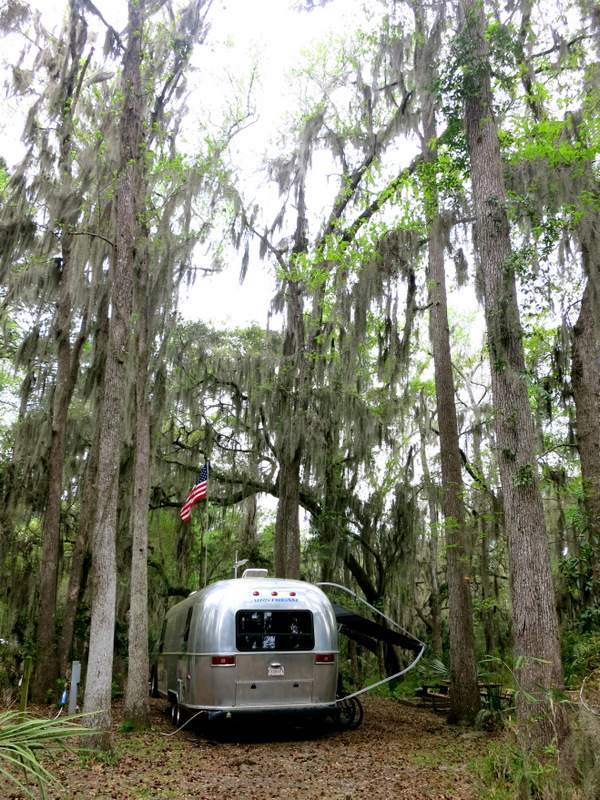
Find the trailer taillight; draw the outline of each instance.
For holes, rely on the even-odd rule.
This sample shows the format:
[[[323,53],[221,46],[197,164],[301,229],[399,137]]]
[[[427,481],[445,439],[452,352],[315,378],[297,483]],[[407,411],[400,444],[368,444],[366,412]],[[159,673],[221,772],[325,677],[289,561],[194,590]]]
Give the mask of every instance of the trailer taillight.
[[[315,655],[315,663],[320,664],[331,664],[335,663],[335,655],[332,653],[320,653]]]
[[[234,655],[225,655],[221,656],[212,656],[212,666],[234,666],[236,661],[236,660]]]

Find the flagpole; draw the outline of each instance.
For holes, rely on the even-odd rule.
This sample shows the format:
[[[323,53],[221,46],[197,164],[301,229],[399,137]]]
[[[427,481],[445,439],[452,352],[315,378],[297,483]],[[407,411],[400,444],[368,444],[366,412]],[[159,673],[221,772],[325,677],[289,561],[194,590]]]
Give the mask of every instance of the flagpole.
[[[210,470],[210,462],[207,458],[206,463],[208,468],[207,471],[207,485],[206,498],[205,519],[205,523],[204,530],[205,528],[204,543],[204,589],[207,585],[207,575],[208,553],[208,539],[209,515],[209,481],[208,481]]]
[[[200,517],[201,536],[200,551],[200,561],[198,579],[199,585],[198,589],[204,588],[205,584],[203,584],[202,579],[202,573],[205,572],[204,557],[203,553],[204,553],[205,534],[204,525]]]

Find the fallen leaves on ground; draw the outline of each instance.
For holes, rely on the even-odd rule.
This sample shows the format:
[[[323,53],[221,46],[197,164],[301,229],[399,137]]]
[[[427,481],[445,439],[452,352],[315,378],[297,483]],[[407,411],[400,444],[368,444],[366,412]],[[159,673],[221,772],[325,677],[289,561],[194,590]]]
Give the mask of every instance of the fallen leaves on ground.
[[[53,769],[64,785],[60,794],[49,792],[52,800],[217,800],[317,800],[422,800],[475,799],[474,779],[467,766],[483,753],[490,735],[448,726],[443,718],[415,705],[381,697],[366,697],[363,725],[355,731],[338,731],[333,725],[297,726],[276,718],[257,716],[195,726],[194,722],[175,734],[163,700],[151,700],[152,730],[141,733],[121,733],[122,704],[114,705],[114,753],[112,757],[68,755],[55,763]],[[19,793],[4,794],[0,782],[0,797],[21,800]]]

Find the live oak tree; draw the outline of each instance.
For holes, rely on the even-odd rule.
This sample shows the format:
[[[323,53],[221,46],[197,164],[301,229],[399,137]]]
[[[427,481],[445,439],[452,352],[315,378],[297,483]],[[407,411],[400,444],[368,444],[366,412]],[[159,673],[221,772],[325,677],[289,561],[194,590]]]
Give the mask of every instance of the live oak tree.
[[[47,102],[49,116],[56,111],[61,122],[58,131],[60,178],[55,184],[52,174],[36,177],[33,173],[34,147],[28,154],[14,183],[6,228],[13,233],[4,239],[6,262],[16,257],[30,258],[31,234],[38,225],[42,233],[36,246],[43,256],[54,251],[53,237],[58,229],[64,252],[72,255],[68,263],[76,263],[80,270],[68,272],[66,259],[56,264],[56,275],[50,270],[39,308],[49,308],[55,281],[65,301],[59,300],[63,330],[60,340],[68,347],[72,337],[64,329],[70,296],[77,298],[77,314],[95,321],[88,335],[93,344],[85,364],[88,373],[81,373],[77,357],[72,359],[70,370],[70,395],[54,392],[54,402],[60,396],[59,415],[64,424],[78,377],[78,402],[91,400],[98,410],[99,385],[103,380],[109,316],[105,267],[112,254],[114,216],[112,176],[115,167],[116,131],[109,95],[103,89],[113,74],[107,71],[91,71],[91,49],[86,59],[75,59],[73,69],[63,66],[50,45],[45,51],[44,30],[39,30],[43,67],[65,73],[57,93],[53,71]],[[135,332],[139,355],[128,351],[128,365],[142,364],[148,360],[143,325],[149,326],[151,337],[163,336],[172,321],[178,283],[185,274],[184,266],[206,220],[194,219],[194,198],[204,185],[200,175],[207,172],[205,165],[190,158],[187,167],[173,145],[180,119],[168,120],[165,111],[182,90],[181,79],[194,44],[203,38],[204,14],[209,4],[201,2],[183,8],[177,18],[179,47],[173,50],[164,34],[162,46],[155,38],[152,56],[144,64],[161,73],[154,77],[158,90],[148,114],[146,146],[157,138],[161,143],[152,177],[155,194],[153,208],[144,207],[143,219],[152,221],[154,238],[152,280],[147,280],[147,256],[138,244],[148,238],[148,231],[137,237],[136,284],[139,289],[136,301]],[[63,611],[59,650],[60,674],[65,674],[78,604],[85,589],[85,561],[88,536],[98,494],[94,491],[102,436],[102,413],[96,413],[95,433],[80,429],[85,453],[89,455],[85,477],[81,469],[77,478],[64,475],[59,493],[64,498],[64,480],[68,480],[81,499],[78,529],[73,545],[67,604]],[[132,582],[138,589],[131,624],[132,653],[129,689],[136,691],[147,717],[147,634],[142,631],[148,593],[135,577]],[[41,164],[53,164],[49,145],[39,133],[42,102],[38,102],[30,115],[28,133],[35,145],[40,141]],[[56,51],[72,55],[74,43],[84,48],[86,24],[79,6],[73,3],[70,30],[72,48],[62,48],[59,38]],[[29,302],[21,272],[39,281],[35,262],[28,271],[14,269],[9,297],[14,306]],[[43,197],[50,210],[47,220],[22,221],[17,215]],[[148,490],[135,491],[137,506],[132,518],[132,528],[140,528],[147,520]],[[138,420],[143,419],[148,390],[147,368],[137,370]],[[119,529],[130,510],[125,481],[120,492]],[[54,364],[48,356],[50,349],[46,344],[46,350],[36,357],[33,369],[42,377],[38,367],[47,360],[50,375]],[[42,664],[38,673],[46,683],[41,692],[54,687],[53,673]],[[54,636],[54,627],[40,615],[39,636]],[[102,19],[110,40],[118,52],[122,45],[119,35]],[[29,394],[33,381],[24,382],[24,422],[28,406],[35,407]],[[148,484],[149,462],[141,467],[138,459],[138,485]],[[51,597],[44,593],[41,602],[46,615],[57,613]],[[73,352],[78,354],[84,341],[85,326],[73,345]],[[122,407],[132,388],[128,377],[123,386]],[[53,568],[55,585],[59,565],[49,557],[45,569]],[[54,647],[42,647],[41,657],[54,658]],[[63,470],[59,458],[53,460],[60,485]],[[60,103],[64,91],[73,93],[73,102]],[[133,553],[144,551],[138,535]],[[148,157],[138,159],[144,166],[139,175],[146,171]],[[22,469],[23,463],[15,449],[14,458]],[[130,424],[126,424],[123,439],[128,439]],[[41,385],[53,386],[44,376]],[[147,454],[148,448],[140,445],[139,452]],[[41,273],[45,261],[40,260],[38,269]],[[54,341],[52,327],[47,341]],[[137,200],[148,198],[138,192]],[[70,165],[77,180],[69,175]],[[22,79],[22,88],[31,85]],[[33,341],[45,342],[39,335]],[[55,140],[48,134],[50,145]],[[35,463],[35,450],[30,459]],[[141,560],[145,569],[145,555]]]
[[[126,719],[137,728],[148,724],[147,531],[152,454],[151,425],[159,423],[162,404],[155,391],[155,403],[150,404],[151,374],[157,379],[176,304],[177,287],[202,228],[194,218],[194,199],[203,186],[201,175],[204,165],[191,159],[184,173],[184,161],[174,148],[179,122],[179,115],[171,109],[183,87],[182,80],[195,44],[203,40],[208,2],[197,0],[181,8],[165,35],[150,36],[149,15],[155,9],[136,3],[131,6],[121,77],[123,104],[119,121],[120,162],[116,182],[115,256],[111,276],[112,304],[102,398],[98,419],[100,448],[97,476],[98,494],[92,541],[94,562],[92,615],[89,664],[94,668],[86,683],[85,707],[99,712],[97,719],[103,734],[99,740],[102,747],[107,745],[106,721],[110,706],[110,656],[106,645],[110,624],[114,629],[116,594],[116,566],[114,558],[118,520],[115,513],[117,498],[125,495],[119,481],[123,437],[130,427],[122,427],[127,406],[122,401],[132,391],[133,420],[132,499],[129,512],[132,535],[131,588],[129,607],[129,671],[125,705]],[[127,377],[131,366],[136,377],[133,383]],[[170,44],[172,39],[178,43],[174,51]]]
[[[393,178],[377,192],[368,187],[383,154],[403,124],[406,107],[402,101],[388,107],[382,102],[383,93],[375,88],[380,76],[381,59],[374,49],[370,64],[362,63],[356,75],[350,109],[354,117],[347,121],[333,97],[345,94],[352,73],[345,44],[336,63],[336,53],[318,52],[311,71],[301,77],[314,87],[314,106],[306,110],[298,128],[297,141],[288,159],[278,159],[271,168],[286,201],[274,223],[258,234],[263,242],[263,253],[269,253],[277,262],[282,283],[278,303],[286,312],[284,342],[275,393],[274,436],[273,446],[279,463],[279,498],[275,548],[277,575],[298,578],[300,546],[298,512],[301,469],[322,470],[328,462],[331,467],[340,456],[339,439],[342,425],[353,425],[353,414],[360,411],[360,402],[354,402],[360,381],[362,344],[371,303],[383,296],[383,284],[395,267],[392,254],[380,269],[379,256],[375,253],[353,292],[363,292],[360,297],[347,290],[350,277],[364,259],[360,250],[375,244],[376,240],[368,225],[401,184],[406,172]],[[315,153],[329,152],[339,172],[332,199],[316,236],[310,229],[311,210],[308,178]],[[327,428],[330,446],[325,449],[315,414],[323,414],[319,391],[329,380],[336,397],[322,423]],[[272,240],[284,221],[290,194],[294,197],[295,218],[283,247]],[[369,449],[369,439],[357,439],[353,448]],[[358,41],[354,46],[368,55],[367,42]],[[350,302],[356,304],[356,322],[345,315],[352,314]],[[407,307],[412,314],[413,293],[409,291]]]

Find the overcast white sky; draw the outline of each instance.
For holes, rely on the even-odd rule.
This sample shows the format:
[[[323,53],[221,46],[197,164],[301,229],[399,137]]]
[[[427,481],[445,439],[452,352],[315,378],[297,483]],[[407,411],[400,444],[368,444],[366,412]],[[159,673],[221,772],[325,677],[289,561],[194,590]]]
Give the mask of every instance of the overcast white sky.
[[[291,10],[288,0],[227,0],[215,4],[210,37],[201,52],[204,69],[224,71],[235,63],[242,70],[250,71],[254,55],[260,56],[261,84],[255,88],[260,120],[246,133],[245,140],[248,146],[252,141],[256,150],[248,152],[246,165],[250,175],[258,167],[261,151],[275,131],[275,126],[289,104],[289,92],[285,74],[297,61],[301,50],[315,40],[327,39],[333,32],[353,23],[356,18],[351,12],[359,7],[359,0],[334,0],[323,8],[301,13]],[[265,327],[275,283],[269,265],[253,260],[243,285],[239,285],[241,255],[234,260],[224,274],[201,279],[182,306],[184,314],[224,325],[241,325],[256,322]],[[272,328],[280,322],[273,318],[269,323]]]
[[[256,87],[256,100],[261,119],[246,134],[246,145],[254,141],[255,152],[249,151],[245,165],[250,175],[257,170],[260,160],[260,152],[274,134],[276,123],[291,100],[284,74],[297,62],[301,49],[318,40],[327,40],[344,29],[354,27],[360,19],[361,0],[333,0],[323,8],[301,13],[291,10],[292,0],[214,0],[211,12],[211,31],[204,46],[197,50],[197,76],[198,90],[205,102],[212,88],[217,102],[221,101],[218,86],[226,77],[226,69],[237,70],[241,76],[250,70],[254,58],[260,57],[262,84]],[[213,323],[220,326],[243,326],[253,322],[266,326],[274,285],[271,269],[265,262],[252,261],[244,285],[239,284],[241,256],[233,256],[227,269],[219,275],[199,279],[191,289],[186,288],[180,307],[186,317]],[[67,0],[30,0],[30,4],[41,11],[45,25],[50,29],[60,27]],[[119,30],[124,29],[126,22],[126,3],[121,0],[95,0],[96,5],[109,23]],[[10,164],[19,158],[17,147],[20,126],[2,130],[0,119],[0,151]],[[269,323],[271,327],[279,326],[282,321],[274,318]],[[204,258],[207,267],[212,259],[208,253]]]
[[[259,158],[258,149],[267,144],[276,121],[284,111],[289,99],[286,89],[285,73],[297,60],[301,49],[308,46],[313,40],[327,38],[345,26],[355,24],[360,0],[334,0],[321,9],[301,13],[291,10],[292,0],[215,0],[210,13],[211,29],[205,45],[197,51],[199,91],[206,97],[212,87],[218,97],[219,81],[225,79],[226,70],[232,67],[242,75],[250,70],[253,59],[258,58],[262,75],[262,84],[257,89],[256,99],[260,112],[260,120],[247,135],[246,142],[254,140],[257,148],[256,155],[247,157],[247,166],[250,173],[257,167]],[[274,283],[266,264],[252,262],[244,285],[238,285],[241,256],[236,258],[222,275],[200,279],[182,302],[181,311],[190,318],[235,326],[256,322],[265,326]],[[29,0],[31,6],[41,12],[45,27],[51,30],[60,28],[66,6],[64,0]],[[95,0],[95,4],[107,21],[118,30],[123,30],[126,23],[126,3],[121,0]],[[17,161],[20,156],[18,141],[20,126],[0,130],[0,147],[9,164]]]

